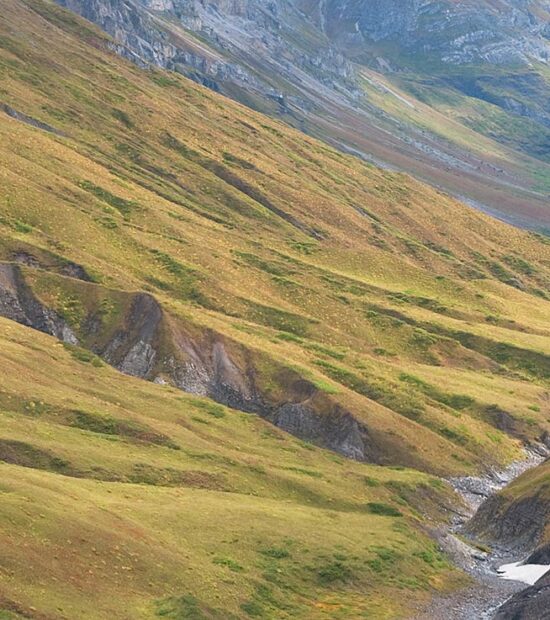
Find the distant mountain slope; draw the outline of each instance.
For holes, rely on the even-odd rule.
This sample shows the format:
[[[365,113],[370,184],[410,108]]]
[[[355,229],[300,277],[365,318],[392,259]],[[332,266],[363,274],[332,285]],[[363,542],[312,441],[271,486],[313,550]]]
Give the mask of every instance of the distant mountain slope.
[[[513,135],[509,125],[493,126],[489,134],[547,161],[549,153],[550,103],[549,91],[550,31],[550,5],[546,2],[507,1],[495,3],[486,1],[440,2],[344,2],[333,0],[323,4],[325,31],[348,55],[384,70],[386,61],[394,64],[393,70],[411,72],[404,79],[415,94],[426,85],[436,99],[439,89],[448,88],[468,97],[489,103],[500,109],[503,119],[507,113],[525,118],[539,126],[542,133],[538,137],[525,125],[526,135]],[[483,134],[488,128],[478,127]]]
[[[58,0],[62,4],[102,26],[122,44],[127,55],[175,69],[254,108],[269,113],[344,150],[410,172],[518,225],[550,229],[549,199],[550,191],[550,90],[548,5],[544,2],[376,2],[357,2],[297,0],[230,2],[112,0]]]
[[[438,477],[469,473],[508,462],[550,430],[546,396],[550,365],[550,245],[546,237],[505,225],[406,175],[379,169],[170,72],[142,69],[114,54],[112,40],[90,23],[46,0],[13,0],[0,14],[0,459],[4,475],[0,484],[0,611],[9,617],[62,618],[266,618],[401,617],[433,594],[464,582],[425,533],[449,517],[450,488]]]
[[[545,0],[504,0],[497,3],[486,0],[439,1],[425,0],[329,0],[323,2],[303,1],[302,6],[312,14],[319,13],[318,23],[322,23],[324,31],[345,45],[355,45],[358,49],[384,41],[395,41],[412,56],[420,53],[437,55],[441,61],[450,64],[486,63],[504,66],[526,65],[535,60],[549,62],[550,16],[550,4]]]

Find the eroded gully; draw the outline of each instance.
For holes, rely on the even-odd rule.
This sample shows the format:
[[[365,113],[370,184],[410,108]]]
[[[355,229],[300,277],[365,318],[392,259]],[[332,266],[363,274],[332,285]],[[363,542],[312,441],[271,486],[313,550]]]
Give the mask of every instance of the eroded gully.
[[[458,477],[450,480],[451,485],[464,501],[465,510],[456,513],[450,526],[436,530],[435,534],[440,546],[454,562],[474,579],[469,587],[448,595],[436,597],[428,608],[411,616],[411,620],[491,620],[500,606],[516,593],[528,587],[526,583],[506,580],[499,576],[497,569],[504,564],[522,561],[526,557],[517,557],[517,553],[498,545],[493,546],[490,552],[482,551],[475,546],[475,541],[468,542],[461,534],[469,521],[484,502],[525,472],[537,466],[548,457],[548,451],[541,446],[534,450],[527,450],[523,460],[515,462],[502,471],[494,471],[478,477]]]

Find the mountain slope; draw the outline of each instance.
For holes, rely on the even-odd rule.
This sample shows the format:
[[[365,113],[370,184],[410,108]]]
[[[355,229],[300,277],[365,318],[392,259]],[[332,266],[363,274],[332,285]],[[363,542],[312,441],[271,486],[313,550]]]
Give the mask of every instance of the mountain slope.
[[[402,48],[417,53],[420,49],[425,54],[433,54],[449,64],[467,64],[479,62],[501,65],[526,64],[533,60],[548,61],[548,39],[550,19],[550,6],[546,0],[506,0],[496,3],[485,0],[478,2],[467,0],[459,3],[448,0],[437,2],[429,0],[413,0],[381,2],[377,0],[353,1],[329,0],[325,3],[311,2],[304,0],[304,8],[309,8],[313,16],[317,12],[326,32],[332,37],[346,41],[353,40],[357,48],[383,41],[398,41]]]
[[[150,340],[137,334],[137,346],[152,346],[163,367],[145,365],[147,377],[177,381],[177,372],[168,371],[174,354],[191,363],[189,345],[200,357],[207,333],[220,333],[234,352],[229,362],[244,374],[247,362],[267,385],[254,386],[267,400],[279,365],[295,364],[295,371],[314,382],[326,376],[342,385],[326,387],[329,399],[354,412],[376,435],[381,458],[402,458],[427,467],[437,460],[439,470],[462,468],[463,450],[484,459],[496,390],[509,391],[509,382],[531,380],[507,414],[517,418],[517,435],[533,436],[539,428],[525,423],[531,401],[548,376],[547,335],[548,246],[542,238],[504,226],[404,176],[377,170],[318,144],[176,77],[154,72],[144,73],[98,50],[109,42],[77,20],[71,27],[88,43],[77,43],[64,30],[70,15],[47,3],[33,2],[17,39],[6,32],[3,62],[8,107],[55,129],[47,132],[7,114],[2,115],[4,196],[3,257],[32,267],[23,276],[19,300],[29,296],[63,319],[77,340],[120,366],[125,360],[112,354],[112,345],[129,354],[118,342],[128,320],[116,289],[145,290],[157,297],[169,327]],[[67,275],[60,267],[66,259],[79,266],[96,285],[47,275],[36,266]],[[407,450],[396,450],[392,424],[408,429],[402,437]],[[433,456],[410,449],[423,432]],[[456,423],[452,393],[468,394]],[[434,459],[451,438],[456,459]],[[430,380],[440,367],[443,378],[440,395]],[[493,377],[484,384],[471,376],[481,369]],[[178,345],[181,329],[197,344]],[[256,349],[273,361],[245,362],[257,358]],[[57,49],[48,40],[61,35]],[[4,287],[13,298],[13,285]],[[406,406],[412,397],[418,407]]]
[[[543,230],[550,226],[548,207],[549,74],[548,69],[548,13],[545,3],[496,3],[410,2],[404,3],[280,1],[269,3],[183,2],[179,0],[156,2],[105,0],[63,0],[59,2],[100,25],[123,45],[122,54],[174,69],[259,110],[281,117],[286,122],[349,152],[412,173],[510,222]]]
[[[2,348],[0,469],[2,473],[0,523],[2,572],[0,576],[0,614],[6,618],[90,619],[121,618],[322,618],[369,613],[392,618],[405,610],[391,598],[395,588],[411,590],[410,601],[423,602],[430,587],[447,587],[462,582],[420,527],[424,519],[416,515],[414,494],[423,495],[423,511],[438,515],[436,500],[447,496],[439,481],[421,473],[361,465],[303,444],[256,418],[168,388],[121,375],[107,366],[88,362],[49,337],[0,318]],[[396,566],[400,574],[390,586],[385,582]],[[380,505],[393,515],[375,514]]]
[[[0,599],[6,614],[52,618],[93,617],[248,617],[400,617],[406,604],[421,605],[432,592],[464,583],[425,535],[431,524],[445,520],[451,499],[447,485],[433,476],[467,473],[509,461],[549,429],[544,397],[549,374],[548,307],[550,248],[545,237],[504,225],[405,175],[379,170],[172,73],[141,69],[113,53],[111,40],[90,24],[45,0],[16,0],[0,16],[1,111],[0,116],[0,302],[2,351],[0,459],[5,472],[0,509],[3,554]],[[39,496],[40,512],[23,508]]]

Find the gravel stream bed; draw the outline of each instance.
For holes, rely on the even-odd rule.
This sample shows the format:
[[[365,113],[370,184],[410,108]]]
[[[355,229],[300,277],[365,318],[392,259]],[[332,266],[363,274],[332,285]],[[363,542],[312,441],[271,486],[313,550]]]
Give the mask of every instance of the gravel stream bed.
[[[411,616],[411,620],[491,620],[500,606],[513,595],[527,587],[524,583],[504,580],[497,575],[496,569],[504,564],[525,559],[512,555],[509,550],[495,546],[490,553],[486,553],[473,546],[469,545],[459,536],[464,526],[487,499],[505,487],[523,473],[539,465],[548,456],[542,446],[540,450],[527,450],[525,460],[515,462],[505,469],[477,477],[472,476],[452,478],[448,481],[464,500],[467,510],[462,514],[457,514],[450,527],[438,529],[435,533],[438,542],[455,564],[467,572],[473,579],[470,587],[445,596],[436,597],[426,609]]]

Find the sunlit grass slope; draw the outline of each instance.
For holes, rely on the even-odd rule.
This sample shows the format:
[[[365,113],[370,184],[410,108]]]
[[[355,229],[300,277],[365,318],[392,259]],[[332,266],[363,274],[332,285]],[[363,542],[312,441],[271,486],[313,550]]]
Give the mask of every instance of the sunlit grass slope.
[[[406,592],[408,603],[422,601],[433,588],[451,587],[460,580],[423,532],[427,516],[440,517],[439,505],[450,501],[442,481],[418,472],[364,465],[302,443],[258,418],[165,387],[123,376],[108,366],[81,361],[53,338],[1,319],[2,372],[0,379],[0,482],[0,618],[247,618],[308,618],[394,617],[404,612],[404,603],[393,592]]]
[[[379,170],[339,153],[176,76],[139,69],[108,52],[108,40],[91,26],[45,1],[11,3],[2,19],[1,96],[11,113],[0,116],[2,195],[1,246],[5,261],[26,252],[51,271],[67,258],[83,266],[92,279],[104,287],[152,291],[170,311],[203,326],[213,328],[282,362],[299,366],[383,437],[394,455],[401,442],[404,462],[441,472],[464,470],[488,457],[504,461],[517,453],[517,442],[498,428],[501,416],[512,419],[517,437],[535,437],[548,421],[533,412],[548,376],[548,243],[544,238],[502,225],[407,177]],[[42,276],[39,291],[77,330],[82,319],[71,296],[79,296]]]
[[[458,474],[509,461],[550,426],[546,392],[550,373],[549,300],[550,246],[546,238],[503,225],[410,178],[364,164],[172,74],[139,69],[110,52],[111,42],[94,28],[45,0],[15,0],[3,8],[0,22],[0,260],[24,262],[23,277],[35,296],[64,319],[84,345],[90,316],[100,316],[104,330],[115,325],[127,292],[145,291],[156,298],[170,320],[198,333],[215,333],[261,362],[266,389],[284,400],[284,384],[267,384],[273,368],[285,367],[305,379],[364,425],[377,448],[377,463],[417,468],[416,472],[355,463],[286,435],[257,417],[183,395],[181,391],[123,376],[80,348],[66,350],[52,338],[2,320],[0,456],[2,470],[0,606],[17,618],[196,617],[383,618],[399,615],[405,602],[426,598],[430,587],[450,587],[456,579],[421,532],[426,513],[433,519],[447,492],[430,475]]]

